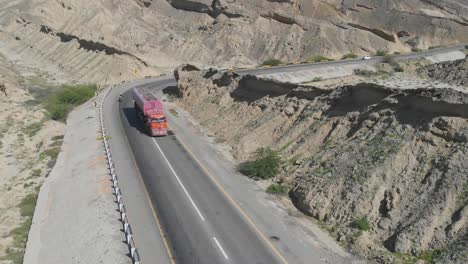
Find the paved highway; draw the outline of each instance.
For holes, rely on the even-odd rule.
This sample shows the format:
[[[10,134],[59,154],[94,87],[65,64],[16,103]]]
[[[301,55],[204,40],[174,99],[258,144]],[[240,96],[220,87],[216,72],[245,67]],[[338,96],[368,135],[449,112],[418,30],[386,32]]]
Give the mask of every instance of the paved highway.
[[[168,235],[173,256],[179,263],[242,263],[279,263],[280,261],[250,226],[245,222],[237,209],[218,190],[214,183],[206,176],[199,166],[189,155],[173,135],[159,138],[151,138],[142,133],[141,122],[136,118],[131,98],[129,94],[121,105],[121,119],[140,171],[151,198],[155,202],[155,208],[160,216],[161,223]],[[158,87],[164,88],[167,86],[163,84]],[[150,83],[150,88],[156,85]]]
[[[299,224],[293,223],[289,225],[282,223],[290,220],[257,204],[256,194],[247,190],[253,186],[241,179],[229,177],[228,172],[221,171],[218,177],[226,177],[223,181],[210,174],[206,168],[175,134],[160,138],[152,138],[143,133],[141,123],[136,118],[131,97],[128,93],[128,89],[138,86],[147,87],[159,95],[162,89],[175,85],[175,80],[171,77],[152,80],[146,80],[118,87],[109,93],[104,109],[105,123],[111,137],[110,144],[130,220],[143,263],[324,263],[323,253],[317,245],[313,246],[303,240],[308,235],[294,229]],[[246,71],[241,73],[261,74],[300,70],[331,65],[380,62],[382,58],[375,58],[369,61],[354,60],[338,62],[331,62],[309,65],[295,65],[284,67]],[[425,56],[457,50],[461,47],[434,50],[411,55],[411,59],[415,56]],[[349,263],[355,260],[346,256],[339,256],[331,263]],[[116,101],[118,94],[123,91],[127,91],[124,102],[118,105]],[[409,55],[400,55],[396,59],[408,58]]]
[[[384,57],[380,57],[376,56],[371,58],[370,60],[355,59],[345,60],[332,61],[328,62],[322,62],[310,64],[305,64],[289,65],[270,68],[263,68],[252,70],[242,70],[238,72],[259,75],[264,74],[268,74],[286,72],[292,72],[320,68],[328,66],[337,66],[367,64],[375,64],[384,61]],[[420,52],[404,54],[396,55],[392,55],[392,57],[395,61],[399,61],[424,57],[447,53],[455,51],[464,50],[465,45],[458,45],[456,46],[446,47],[433,49]]]

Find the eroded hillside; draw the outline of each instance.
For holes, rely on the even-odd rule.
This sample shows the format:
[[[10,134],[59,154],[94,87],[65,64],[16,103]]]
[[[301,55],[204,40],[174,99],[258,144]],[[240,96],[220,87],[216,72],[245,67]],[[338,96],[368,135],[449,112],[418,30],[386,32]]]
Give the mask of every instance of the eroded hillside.
[[[364,0],[328,1],[290,0],[286,1],[248,0],[227,1],[223,0],[126,0],[122,1],[100,0],[96,1],[66,0],[0,0],[0,47],[9,53],[16,54],[15,59],[21,59],[54,73],[60,72],[72,79],[90,82],[106,83],[153,75],[185,62],[207,65],[225,66],[254,65],[271,58],[277,58],[287,62],[303,61],[317,54],[338,59],[344,54],[353,53],[360,55],[374,53],[378,50],[405,52],[412,49],[468,42],[467,4],[463,0],[425,1],[414,0],[370,1]]]
[[[417,87],[404,89],[387,87],[371,83],[362,83],[325,90],[313,87],[303,87],[260,79],[250,76],[242,77],[230,72],[219,72],[215,70],[200,71],[191,66],[183,66],[176,71],[180,99],[176,101],[194,116],[201,125],[208,128],[216,137],[218,142],[224,142],[239,161],[249,159],[257,148],[268,146],[281,151],[287,162],[276,180],[290,185],[289,195],[296,207],[306,214],[324,222],[330,231],[339,241],[349,245],[358,252],[382,263],[398,263],[407,260],[426,259],[428,254],[434,259],[441,255],[455,263],[464,263],[466,259],[466,250],[468,219],[468,154],[468,96],[462,89]]]
[[[450,62],[446,62],[430,65],[420,68],[417,72],[422,75],[425,76],[442,81],[455,84],[468,86],[468,59],[464,58],[463,60],[458,60]]]

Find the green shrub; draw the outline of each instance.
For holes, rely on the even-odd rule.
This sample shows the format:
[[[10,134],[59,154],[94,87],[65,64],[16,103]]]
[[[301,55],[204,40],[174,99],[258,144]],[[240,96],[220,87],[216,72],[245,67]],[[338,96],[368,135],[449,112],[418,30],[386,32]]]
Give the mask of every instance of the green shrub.
[[[375,55],[378,56],[383,56],[387,55],[387,52],[382,50],[378,50]]]
[[[62,140],[64,139],[64,135],[57,135],[59,136],[55,136],[51,138],[53,141],[57,141]]]
[[[170,111],[169,112],[176,117],[180,116],[179,115],[179,114],[176,109],[172,108],[168,110]]]
[[[42,174],[42,170],[40,169],[36,169],[31,171],[31,176],[34,177],[38,177]]]
[[[345,54],[342,58],[343,60],[348,59],[354,59],[358,57],[356,54],[350,53],[349,54]]]
[[[73,108],[84,103],[94,96],[94,94],[97,89],[97,85],[77,85],[75,86],[65,85],[60,91],[52,95],[45,99],[44,104],[45,108],[48,112],[50,116],[53,120],[65,121],[68,114]]]
[[[423,49],[416,48],[412,48],[412,52],[421,52],[422,50]]]
[[[52,160],[56,160],[60,152],[60,147],[56,147],[45,150],[41,153],[40,154],[39,158],[41,159],[39,160],[44,160],[49,157]]]
[[[372,76],[377,74],[376,72],[368,70],[359,69],[355,69],[354,72],[355,75],[364,76]]]
[[[39,192],[35,192],[30,194],[29,194],[23,198],[18,206],[19,207],[21,216],[26,217],[32,217],[35,209],[38,193]]]
[[[288,188],[286,186],[279,184],[274,183],[270,185],[269,185],[266,190],[267,193],[278,194],[286,194],[288,192]]]
[[[326,57],[320,55],[316,55],[311,57],[306,61],[311,62],[316,62],[329,61],[330,59]]]
[[[425,261],[425,263],[431,263],[429,264],[436,263],[436,259],[437,259],[445,254],[446,250],[443,248],[439,248],[437,249],[426,251],[421,254],[420,254],[418,258]]]
[[[397,72],[404,72],[404,68],[399,65],[397,65],[394,67],[394,71]]]
[[[354,227],[355,227],[362,231],[368,231],[370,229],[370,225],[366,217],[361,217],[363,218],[357,219],[353,222]]]
[[[265,66],[277,66],[283,63],[282,62],[282,61],[278,59],[270,59],[263,62],[264,67]]]
[[[243,174],[250,177],[260,179],[268,179],[274,177],[278,173],[280,168],[282,164],[282,160],[278,152],[273,150],[269,148],[261,148],[256,151],[256,159],[253,161],[249,161],[242,163],[239,167],[239,171]]]

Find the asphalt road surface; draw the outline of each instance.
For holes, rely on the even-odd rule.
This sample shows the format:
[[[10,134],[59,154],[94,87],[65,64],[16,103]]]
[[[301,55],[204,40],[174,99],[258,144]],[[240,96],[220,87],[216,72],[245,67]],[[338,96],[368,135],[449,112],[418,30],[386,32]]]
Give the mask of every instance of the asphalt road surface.
[[[257,225],[220,184],[214,181],[172,133],[166,137],[152,138],[145,134],[133,108],[133,102],[127,90],[137,86],[147,87],[156,93],[167,87],[176,85],[175,80],[171,77],[123,85],[120,89],[110,93],[105,104],[105,123],[111,137],[110,144],[114,159],[117,163],[116,168],[137,244],[143,263],[271,263],[324,263],[323,259],[305,246],[300,250],[295,248],[293,235],[289,236],[290,247],[278,249],[268,236]],[[242,71],[242,74],[268,74],[280,72],[301,70],[332,65],[336,66],[340,65],[381,62],[383,58],[374,58],[368,61],[356,60],[340,61],[306,65],[298,65]],[[461,46],[433,50],[414,54],[394,56],[398,60],[433,55],[458,50]],[[126,91],[123,102],[118,105],[116,99],[120,91]],[[283,230],[284,236],[288,236],[288,230]]]
[[[359,58],[358,59],[342,60],[326,62],[322,62],[310,64],[306,64],[290,65],[268,68],[263,68],[252,70],[242,70],[238,72],[249,74],[253,74],[256,75],[299,71],[310,69],[315,69],[324,67],[329,66],[337,66],[367,64],[374,64],[385,61],[385,58],[381,56],[375,56],[368,60],[363,60]],[[391,56],[394,61],[399,61],[424,57],[447,53],[460,50],[464,50],[465,45],[458,45],[456,46],[440,48],[433,49],[420,52],[396,55]]]

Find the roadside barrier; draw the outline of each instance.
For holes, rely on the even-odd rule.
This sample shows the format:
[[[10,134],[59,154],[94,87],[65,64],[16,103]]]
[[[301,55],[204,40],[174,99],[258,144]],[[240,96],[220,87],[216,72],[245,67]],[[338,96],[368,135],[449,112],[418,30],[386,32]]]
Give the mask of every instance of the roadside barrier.
[[[107,138],[107,135],[104,124],[103,111],[104,100],[109,92],[114,86],[110,86],[102,97],[99,108],[99,118],[101,133],[102,133],[103,143],[108,163],[108,167],[112,182],[115,197],[117,202],[121,220],[123,225],[125,236],[126,241],[133,264],[141,264],[140,257],[134,240],[133,235],[132,229],[128,219],[121,190],[118,184],[118,178],[115,169],[110,149]]]

